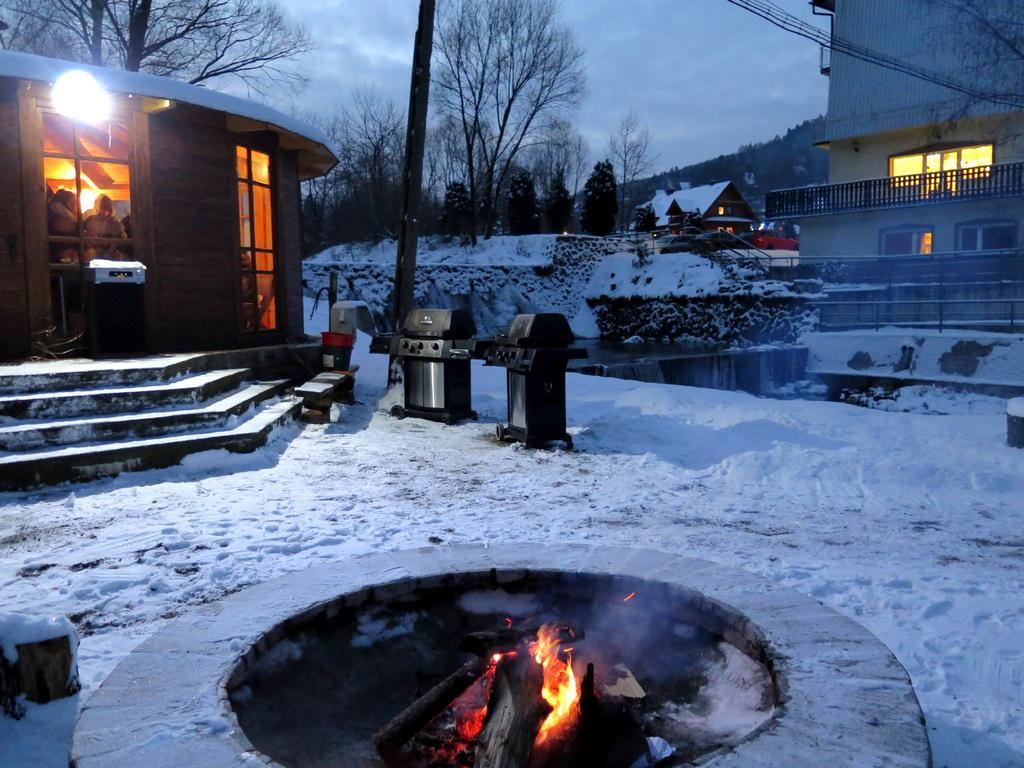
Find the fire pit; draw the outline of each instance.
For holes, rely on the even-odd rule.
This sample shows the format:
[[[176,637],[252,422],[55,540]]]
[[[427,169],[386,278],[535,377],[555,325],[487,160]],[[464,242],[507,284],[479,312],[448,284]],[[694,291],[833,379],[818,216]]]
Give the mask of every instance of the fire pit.
[[[807,598],[713,564],[656,552],[602,548],[504,545],[500,548],[458,547],[368,556],[270,581],[171,624],[124,661],[86,705],[75,734],[73,758],[79,768],[132,764],[209,766],[238,765],[244,755],[292,768],[339,766],[538,768],[665,765],[766,766],[875,765],[927,766],[931,763],[921,713],[905,672],[889,651],[861,627]]]
[[[739,742],[772,717],[779,696],[759,643],[735,634],[729,614],[708,606],[700,608],[665,584],[635,579],[552,572],[468,573],[440,587],[414,590],[386,602],[374,600],[340,615],[333,623],[292,634],[261,659],[230,692],[242,729],[258,749],[281,763],[298,768],[322,768],[339,765],[382,765],[413,768],[452,766],[622,766],[652,764],[669,751],[681,762]]]

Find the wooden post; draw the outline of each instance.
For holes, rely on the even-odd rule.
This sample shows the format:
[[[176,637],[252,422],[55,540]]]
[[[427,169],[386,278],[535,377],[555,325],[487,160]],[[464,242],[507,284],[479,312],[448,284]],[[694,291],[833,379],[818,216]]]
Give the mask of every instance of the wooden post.
[[[398,247],[395,278],[394,327],[397,331],[403,319],[412,306],[416,265],[416,260],[427,116],[429,99],[430,65],[432,54],[435,8],[435,0],[421,0],[414,50],[405,154],[402,179],[402,204],[398,235]]]

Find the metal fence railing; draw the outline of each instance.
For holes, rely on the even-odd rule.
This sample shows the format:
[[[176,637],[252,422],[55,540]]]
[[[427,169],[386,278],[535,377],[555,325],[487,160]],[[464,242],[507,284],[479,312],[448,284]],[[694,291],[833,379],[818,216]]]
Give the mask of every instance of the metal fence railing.
[[[1024,299],[946,299],[924,300],[878,300],[866,299],[862,301],[817,301],[820,314],[820,330],[838,330],[892,327],[935,328],[941,332],[947,328],[983,328],[1011,332],[1024,330]]]
[[[1018,197],[1024,194],[1024,162],[962,168],[903,176],[885,177],[834,184],[803,187],[769,192],[766,199],[766,219],[781,219],[894,208],[968,200]]]

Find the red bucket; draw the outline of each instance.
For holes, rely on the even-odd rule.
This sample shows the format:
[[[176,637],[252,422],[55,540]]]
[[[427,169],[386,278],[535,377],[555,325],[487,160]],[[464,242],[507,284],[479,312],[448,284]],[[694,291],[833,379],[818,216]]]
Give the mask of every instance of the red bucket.
[[[329,332],[322,332],[322,364],[324,369],[330,371],[348,371],[351,367],[351,354],[357,337],[353,334],[345,334]]]

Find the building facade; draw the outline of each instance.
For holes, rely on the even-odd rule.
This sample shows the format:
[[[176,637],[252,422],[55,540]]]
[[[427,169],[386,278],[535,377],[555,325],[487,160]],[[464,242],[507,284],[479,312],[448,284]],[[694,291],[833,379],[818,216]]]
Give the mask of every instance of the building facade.
[[[1021,25],[1019,0],[989,0],[974,7],[976,15],[943,0],[813,0],[819,10],[833,13],[833,34],[836,39],[877,52],[900,63],[955,82],[954,89],[833,49],[827,71],[830,78],[828,109],[822,148],[829,152],[829,185],[770,192],[767,202],[768,219],[797,219],[801,226],[801,255],[819,257],[1010,253],[1018,250],[1024,218],[1024,57],[1005,36],[1012,38]]]
[[[277,344],[303,338],[299,181],[326,173],[337,161],[320,132],[263,105],[164,78],[92,67],[20,53],[0,54],[0,290],[0,359],[19,359],[30,355],[77,354],[90,349],[90,295],[85,274],[92,261],[141,262],[146,268],[143,323],[145,352],[194,351]],[[94,94],[70,92],[71,106],[86,111],[104,101],[95,118],[85,119],[62,107],[58,84],[69,71],[97,89]]]

